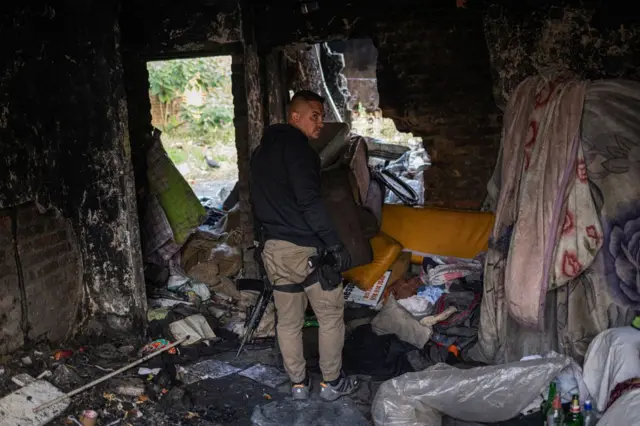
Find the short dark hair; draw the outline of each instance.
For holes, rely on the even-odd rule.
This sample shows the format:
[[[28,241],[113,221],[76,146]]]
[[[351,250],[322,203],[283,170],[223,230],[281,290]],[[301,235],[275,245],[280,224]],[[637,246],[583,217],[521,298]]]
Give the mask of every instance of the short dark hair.
[[[294,94],[290,102],[293,103],[296,101],[317,102],[324,104],[325,98],[318,94],[310,90],[300,90]]]

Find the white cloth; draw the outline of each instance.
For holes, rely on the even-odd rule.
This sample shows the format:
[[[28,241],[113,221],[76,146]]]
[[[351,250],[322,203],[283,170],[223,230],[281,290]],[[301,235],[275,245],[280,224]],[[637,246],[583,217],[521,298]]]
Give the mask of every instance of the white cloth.
[[[640,331],[632,327],[620,327],[606,330],[595,337],[587,351],[583,368],[583,378],[589,392],[592,396],[598,410],[603,411],[606,407],[611,392],[617,384],[635,377],[640,377]]]
[[[633,425],[640,425],[640,389],[635,389],[625,393],[605,412],[603,416],[597,424],[597,426],[610,426]]]

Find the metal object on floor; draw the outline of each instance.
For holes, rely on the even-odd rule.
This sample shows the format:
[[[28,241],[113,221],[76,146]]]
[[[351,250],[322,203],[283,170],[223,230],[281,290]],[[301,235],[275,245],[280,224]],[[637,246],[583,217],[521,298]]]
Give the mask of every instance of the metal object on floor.
[[[190,336],[186,336],[142,358],[119,369],[87,384],[33,409],[33,413],[38,412],[51,406],[63,400],[67,399],[108,379],[148,360],[172,348],[181,344],[190,338]]]
[[[268,305],[273,300],[273,290],[270,285],[265,285],[265,287],[258,299],[255,306],[253,306],[245,324],[245,331],[240,346],[236,355],[236,360],[239,356],[246,343],[251,341],[256,330],[259,325]]]

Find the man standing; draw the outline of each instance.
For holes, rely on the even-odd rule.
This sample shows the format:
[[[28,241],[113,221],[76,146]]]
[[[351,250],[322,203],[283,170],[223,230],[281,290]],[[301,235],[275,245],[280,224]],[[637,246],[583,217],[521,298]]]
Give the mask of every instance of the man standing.
[[[310,393],[310,382],[303,353],[302,330],[307,303],[310,302],[319,323],[319,342],[320,366],[323,376],[320,395],[323,399],[331,401],[352,393],[357,389],[358,382],[342,373],[342,351],[344,343],[344,298],[341,284],[331,289],[323,289],[309,261],[321,251],[327,251],[333,257],[337,271],[347,270],[351,265],[351,259],[334,228],[320,194],[320,159],[309,144],[309,139],[317,139],[323,126],[324,98],[310,91],[300,91],[294,95],[291,101],[287,124],[275,124],[265,130],[261,143],[251,158],[251,176],[250,185],[255,219],[259,225],[264,242],[262,258],[267,275],[274,289],[274,300],[278,318],[277,327],[278,340],[286,370],[292,382],[292,394],[295,399],[307,399]]]

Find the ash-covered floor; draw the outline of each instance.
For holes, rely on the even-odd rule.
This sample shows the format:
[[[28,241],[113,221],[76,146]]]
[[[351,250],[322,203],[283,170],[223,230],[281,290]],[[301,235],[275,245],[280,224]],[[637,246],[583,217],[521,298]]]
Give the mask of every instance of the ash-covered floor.
[[[281,367],[281,360],[273,339],[265,339],[250,346],[236,359],[237,341],[220,340],[212,344],[207,355],[201,355],[203,351],[183,350],[175,354],[164,353],[141,366],[150,369],[161,368],[158,374],[141,374],[138,366],[74,396],[65,412],[48,424],[55,425],[76,425],[85,409],[98,412],[97,425],[191,425],[239,425],[280,426],[304,424],[323,425],[371,425],[371,404],[376,391],[382,382],[371,376],[358,375],[362,383],[355,394],[332,403],[323,402],[318,398],[320,376],[317,364],[317,329],[307,327],[304,331],[305,354],[313,381],[312,396],[310,402],[291,402],[290,385]],[[110,343],[94,342],[69,343],[65,353],[40,345],[0,359],[0,397],[20,388],[10,379],[18,374],[25,373],[36,377],[49,370],[52,374],[44,378],[66,393],[138,359],[141,341],[121,339]],[[220,374],[220,365],[232,372],[222,377],[198,380],[197,374],[186,375],[179,370],[202,364],[216,367],[207,371],[213,375]],[[533,426],[541,423],[542,417],[538,413],[526,417],[495,424],[495,426]],[[247,377],[256,365],[273,372],[258,378],[262,383]],[[443,425],[471,425],[445,417]],[[345,361],[348,368],[353,368],[349,361]]]
[[[362,376],[362,386],[350,399],[332,403],[321,402],[318,397],[320,377],[312,346],[317,344],[317,329],[306,329],[305,346],[310,357],[309,368],[314,381],[312,403],[292,404],[290,396],[290,385],[281,367],[274,339],[266,339],[247,347],[236,360],[238,342],[220,340],[211,344],[207,350],[179,350],[174,354],[166,353],[72,397],[70,407],[50,424],[55,425],[76,424],[84,410],[95,410],[98,414],[98,425],[283,425],[269,405],[281,416],[284,412],[290,419],[297,412],[304,423],[304,416],[327,416],[327,421],[317,424],[342,424],[336,417],[354,424],[370,424],[370,406],[374,391],[380,382],[373,382],[366,376]],[[63,352],[40,345],[4,358],[0,378],[0,397],[20,388],[10,379],[18,374],[25,373],[37,377],[50,370],[51,375],[43,377],[64,392],[70,391],[138,359],[141,342],[120,340],[112,343],[88,344],[69,344]],[[229,366],[231,373],[222,377],[201,379],[196,374],[185,375],[192,365]],[[270,384],[261,383],[245,376],[247,371],[251,374],[253,366],[262,366],[273,371],[257,379]],[[139,374],[139,367],[162,369],[156,374]],[[212,375],[222,374],[214,368]]]

